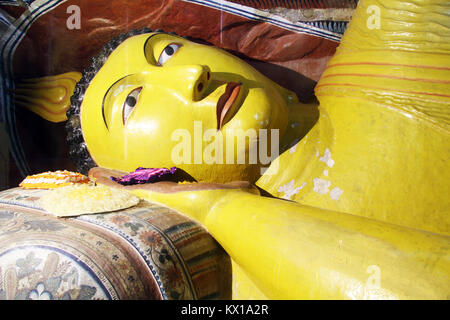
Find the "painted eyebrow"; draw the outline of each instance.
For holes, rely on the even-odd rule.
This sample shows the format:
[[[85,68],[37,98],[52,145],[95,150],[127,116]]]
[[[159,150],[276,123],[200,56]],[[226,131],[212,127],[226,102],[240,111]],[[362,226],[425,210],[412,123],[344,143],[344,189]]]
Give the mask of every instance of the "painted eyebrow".
[[[106,127],[108,131],[109,130],[108,125],[106,121],[104,110],[104,106],[105,100],[107,96],[114,85],[115,85],[122,80],[132,75],[133,74],[131,74],[123,77],[114,82],[108,89],[105,94],[102,101],[102,116]]]
[[[102,116],[107,130],[109,130],[106,120],[104,110],[104,103],[107,96],[112,87],[120,81],[129,76],[131,76],[132,75],[128,75],[121,78],[116,81],[109,87],[104,96],[102,102]],[[167,34],[169,33],[159,32],[158,33],[154,33],[148,37],[144,43],[143,49],[144,53],[144,56],[148,62],[148,60],[146,54],[145,49],[149,40],[153,37],[159,35]]]
[[[144,56],[146,59],[148,61],[145,49],[146,49],[148,43],[151,38],[158,35],[169,35],[168,33],[162,32],[157,32],[159,33],[155,33],[149,36],[146,40],[143,47],[144,55]]]

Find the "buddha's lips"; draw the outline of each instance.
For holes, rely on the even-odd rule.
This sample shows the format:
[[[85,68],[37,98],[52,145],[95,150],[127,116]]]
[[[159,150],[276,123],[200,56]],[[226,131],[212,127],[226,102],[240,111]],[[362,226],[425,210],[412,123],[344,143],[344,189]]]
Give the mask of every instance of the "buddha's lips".
[[[233,82],[229,82],[226,87],[225,91],[219,99],[217,103],[216,111],[217,119],[217,130],[220,130],[223,124],[224,119],[227,113],[231,108],[236,100],[239,94],[241,87],[241,83]]]

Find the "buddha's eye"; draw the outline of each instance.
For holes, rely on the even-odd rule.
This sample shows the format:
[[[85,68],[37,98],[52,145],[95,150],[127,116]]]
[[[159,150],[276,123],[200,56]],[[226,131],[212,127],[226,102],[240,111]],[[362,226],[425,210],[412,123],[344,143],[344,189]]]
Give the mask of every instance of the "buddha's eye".
[[[123,107],[123,124],[125,125],[129,117],[137,103],[138,98],[142,87],[139,87],[130,92],[126,98]]]
[[[160,56],[158,60],[158,65],[160,66],[162,65],[172,57],[178,50],[181,46],[180,44],[173,43],[165,47]]]

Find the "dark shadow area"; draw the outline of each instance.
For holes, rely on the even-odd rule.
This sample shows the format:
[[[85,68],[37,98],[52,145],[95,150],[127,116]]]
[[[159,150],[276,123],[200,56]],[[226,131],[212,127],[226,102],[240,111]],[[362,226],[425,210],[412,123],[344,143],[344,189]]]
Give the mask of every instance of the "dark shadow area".
[[[164,181],[179,182],[187,181],[188,182],[196,182],[198,181],[194,178],[192,176],[182,169],[177,167],[177,169],[174,174],[164,179]]]
[[[243,60],[267,77],[281,86],[294,92],[302,103],[307,103],[314,99],[314,88],[317,82],[307,77],[306,76],[288,68],[272,63],[253,59],[241,53],[231,50],[225,50],[228,52]],[[183,37],[189,40],[200,44],[212,46],[214,45],[207,41],[200,39],[189,37]]]
[[[260,72],[267,77],[281,86],[294,92],[302,103],[308,103],[314,96],[314,88],[317,82],[303,75],[288,68],[275,64],[256,60],[246,59],[244,60],[251,65]]]
[[[68,156],[68,148],[66,142],[65,122],[57,123],[53,123],[46,120],[24,108],[20,107],[16,107],[16,123],[20,140],[22,144],[28,164],[32,173],[48,171],[63,170],[63,169],[76,171],[74,165]],[[21,177],[16,177],[10,181],[11,188],[17,186],[17,178],[22,179]]]

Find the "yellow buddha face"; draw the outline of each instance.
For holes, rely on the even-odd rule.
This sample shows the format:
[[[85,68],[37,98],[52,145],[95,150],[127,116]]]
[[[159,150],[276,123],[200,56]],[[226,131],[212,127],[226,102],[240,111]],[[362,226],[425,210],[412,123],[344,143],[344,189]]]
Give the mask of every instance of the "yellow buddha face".
[[[297,99],[294,94],[282,88],[236,57],[218,48],[197,44],[182,38],[163,33],[151,33],[134,36],[126,40],[115,49],[90,83],[81,106],[81,127],[90,154],[99,166],[117,170],[132,171],[139,167],[169,167],[176,166],[183,169],[199,181],[211,181],[224,182],[234,180],[244,180],[255,181],[260,174],[260,161],[249,163],[249,142],[242,148],[234,148],[234,155],[226,161],[226,140],[230,132],[238,137],[250,129],[258,134],[260,129],[279,129],[280,138],[287,124],[287,102]],[[223,134],[223,144],[214,144],[217,148],[211,152],[215,160],[223,156],[223,161],[205,161],[199,154],[214,149],[210,144],[219,140],[215,134]],[[238,163],[238,153],[246,155],[245,162]],[[191,141],[181,141],[190,135]],[[185,163],[179,163],[181,156]],[[250,139],[259,139],[258,135]],[[174,157],[178,152],[180,157]]]

